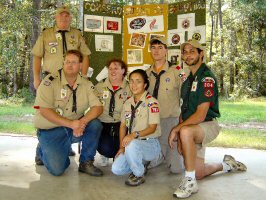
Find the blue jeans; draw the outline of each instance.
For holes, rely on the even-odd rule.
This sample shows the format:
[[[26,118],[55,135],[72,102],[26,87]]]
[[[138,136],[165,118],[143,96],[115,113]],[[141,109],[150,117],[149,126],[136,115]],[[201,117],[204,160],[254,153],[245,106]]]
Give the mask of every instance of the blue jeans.
[[[131,141],[129,145],[125,147],[125,152],[124,154],[120,154],[115,160],[112,166],[112,172],[117,175],[122,175],[127,174],[132,172],[135,176],[139,177],[143,176],[144,172],[144,165],[145,161],[151,161],[158,158],[160,155],[161,149],[160,144],[157,138],[153,138],[155,139],[141,140],[135,139]]]
[[[98,143],[102,128],[101,122],[97,118],[88,123],[84,131],[84,134],[80,137],[75,137],[73,134],[73,130],[69,128],[65,127],[58,127],[51,129],[38,129],[38,136],[39,144],[36,151],[38,158],[39,156],[50,173],[56,176],[63,174],[70,164],[69,154],[70,148],[72,143],[82,142],[82,145],[80,157],[80,163],[87,162],[85,161],[93,160],[97,149]]]

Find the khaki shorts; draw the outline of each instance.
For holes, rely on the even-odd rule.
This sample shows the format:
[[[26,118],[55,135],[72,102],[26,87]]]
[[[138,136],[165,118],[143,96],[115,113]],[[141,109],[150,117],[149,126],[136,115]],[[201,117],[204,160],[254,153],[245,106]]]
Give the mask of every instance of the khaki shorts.
[[[205,135],[203,140],[202,143],[197,145],[197,157],[202,158],[206,157],[205,156],[206,144],[210,143],[212,141],[218,136],[221,129],[221,128],[218,124],[217,120],[213,120],[213,121],[204,122],[199,124],[199,126],[201,126],[203,130]]]

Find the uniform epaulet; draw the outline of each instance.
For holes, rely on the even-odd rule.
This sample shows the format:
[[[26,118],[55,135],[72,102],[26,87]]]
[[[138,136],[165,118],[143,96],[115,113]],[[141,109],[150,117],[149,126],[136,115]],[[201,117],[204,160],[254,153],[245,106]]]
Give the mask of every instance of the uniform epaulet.
[[[43,28],[42,31],[45,31],[46,29],[47,28]]]

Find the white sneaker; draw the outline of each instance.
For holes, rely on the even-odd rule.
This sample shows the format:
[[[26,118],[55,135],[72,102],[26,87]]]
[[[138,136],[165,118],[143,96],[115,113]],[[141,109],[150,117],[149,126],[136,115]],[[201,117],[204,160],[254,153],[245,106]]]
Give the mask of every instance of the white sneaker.
[[[104,167],[108,166],[109,160],[110,159],[102,155],[100,155],[100,160],[98,164],[102,167]]]
[[[230,155],[225,155],[223,161],[224,162],[231,168],[229,171],[229,172],[232,171],[246,171],[247,169],[247,167],[242,163],[238,161],[236,161],[234,157]]]
[[[196,180],[191,179],[193,178],[188,177],[184,177],[181,182],[177,189],[174,193],[173,196],[177,197],[178,198],[186,198],[190,196],[192,195],[190,194],[196,193],[198,190],[198,188]]]

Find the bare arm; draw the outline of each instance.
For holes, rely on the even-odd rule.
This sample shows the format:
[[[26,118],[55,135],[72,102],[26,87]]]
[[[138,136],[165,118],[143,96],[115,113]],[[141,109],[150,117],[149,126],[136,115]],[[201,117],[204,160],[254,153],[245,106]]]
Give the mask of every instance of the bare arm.
[[[197,108],[196,112],[189,117],[189,118],[178,125],[172,129],[172,130],[169,136],[169,144],[172,149],[174,144],[174,143],[177,139],[180,130],[183,126],[190,125],[195,125],[199,124],[205,120],[210,104],[210,102],[205,102],[201,104],[197,107]]]
[[[151,134],[154,133],[157,127],[157,124],[149,124],[149,125],[146,129],[139,131],[140,135],[140,137],[143,137]],[[136,132],[131,133],[133,134],[129,134],[125,136],[122,142],[122,146],[125,147],[134,139],[136,138]]]
[[[90,62],[89,64],[89,55],[85,55],[83,58],[82,67],[82,75],[88,76],[87,75],[87,74]]]
[[[87,124],[94,119],[95,119],[101,115],[103,111],[103,107],[101,106],[94,106],[90,108],[89,112],[87,112],[85,116],[81,118],[82,121]]]
[[[45,118],[51,122],[61,126],[64,126],[70,128],[74,130],[82,126],[82,123],[77,121],[80,121],[78,120],[70,120],[61,116],[57,112],[50,108],[42,108],[41,106],[40,111],[41,115]]]
[[[37,91],[37,89],[39,86],[41,82],[41,66],[42,58],[37,56],[34,56],[33,68],[34,82],[34,87]]]

